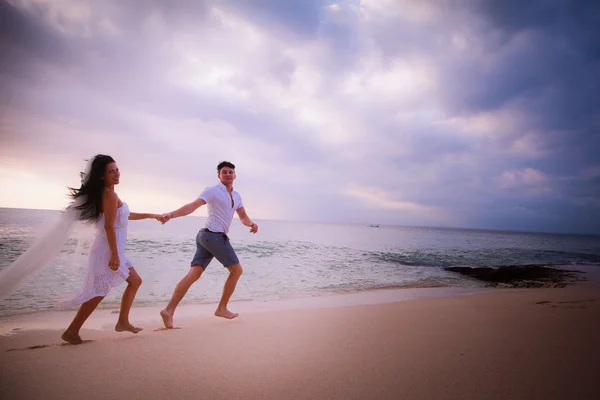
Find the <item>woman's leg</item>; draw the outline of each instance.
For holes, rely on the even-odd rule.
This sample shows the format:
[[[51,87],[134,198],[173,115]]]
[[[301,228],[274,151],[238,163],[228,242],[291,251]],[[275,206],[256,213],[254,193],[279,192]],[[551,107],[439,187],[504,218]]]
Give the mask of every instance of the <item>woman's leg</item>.
[[[99,297],[95,297],[82,304],[72,322],[67,329],[62,335],[61,338],[65,341],[71,344],[80,344],[83,342],[80,336],[79,337],[79,332],[83,324],[91,314],[97,307],[104,297],[100,295]]]
[[[115,331],[128,331],[134,333],[138,333],[143,328],[135,327],[129,322],[129,313],[133,303],[137,291],[142,283],[142,279],[133,267],[129,269],[130,273],[126,281],[128,285],[123,293],[120,311],[119,319],[115,327]]]

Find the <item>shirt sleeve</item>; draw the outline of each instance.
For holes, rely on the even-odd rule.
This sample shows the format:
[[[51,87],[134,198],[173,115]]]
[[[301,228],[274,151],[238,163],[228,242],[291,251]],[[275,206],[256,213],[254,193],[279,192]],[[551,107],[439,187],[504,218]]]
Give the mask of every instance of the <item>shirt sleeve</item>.
[[[242,201],[241,194],[240,196],[238,192],[237,197],[237,205],[236,210],[242,207],[243,207],[243,203]]]
[[[209,201],[213,199],[214,195],[214,193],[212,189],[212,187],[206,187],[198,197],[208,203]]]

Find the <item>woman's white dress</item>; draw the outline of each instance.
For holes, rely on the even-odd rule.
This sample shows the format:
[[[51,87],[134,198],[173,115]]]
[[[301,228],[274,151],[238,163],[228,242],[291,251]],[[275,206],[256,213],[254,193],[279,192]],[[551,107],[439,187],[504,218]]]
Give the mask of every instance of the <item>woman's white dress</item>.
[[[130,212],[127,204],[123,203],[117,210],[114,227],[116,234],[116,241],[120,262],[119,268],[115,271],[108,266],[111,254],[104,227],[105,219],[103,213],[95,225],[96,233],[89,250],[87,271],[83,286],[79,292],[73,297],[68,298],[59,302],[57,308],[72,308],[88,301],[95,297],[103,297],[107,295],[112,288],[121,284],[129,277],[129,269],[133,267],[130,261],[125,254],[125,248],[127,235],[128,219]]]

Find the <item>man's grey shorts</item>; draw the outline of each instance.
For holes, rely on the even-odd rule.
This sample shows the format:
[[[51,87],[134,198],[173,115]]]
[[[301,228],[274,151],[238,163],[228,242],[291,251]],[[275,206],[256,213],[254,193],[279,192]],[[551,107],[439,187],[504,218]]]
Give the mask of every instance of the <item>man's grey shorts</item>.
[[[190,266],[202,265],[203,269],[205,270],[214,257],[225,267],[230,267],[240,262],[231,244],[227,235],[223,233],[209,231],[204,228],[198,232],[196,239],[197,249]]]

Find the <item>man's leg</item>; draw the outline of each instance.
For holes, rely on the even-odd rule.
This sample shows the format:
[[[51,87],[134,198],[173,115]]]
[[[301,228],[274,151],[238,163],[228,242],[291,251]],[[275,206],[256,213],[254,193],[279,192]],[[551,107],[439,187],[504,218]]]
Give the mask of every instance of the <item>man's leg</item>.
[[[236,287],[238,281],[243,271],[241,264],[238,263],[230,267],[228,267],[229,271],[229,275],[224,285],[222,296],[221,300],[215,313],[216,316],[223,317],[228,319],[232,319],[238,316],[240,314],[231,312],[227,308],[228,303]]]
[[[176,286],[171,299],[166,308],[160,312],[164,324],[166,328],[171,329],[173,328],[173,318],[175,310],[177,306],[183,298],[193,283],[197,281],[200,277],[202,275],[203,269],[202,265],[193,265],[186,276],[180,280]]]

